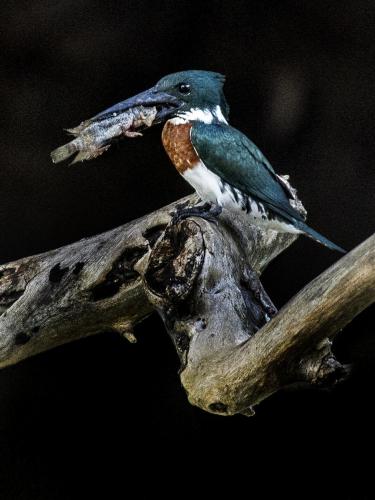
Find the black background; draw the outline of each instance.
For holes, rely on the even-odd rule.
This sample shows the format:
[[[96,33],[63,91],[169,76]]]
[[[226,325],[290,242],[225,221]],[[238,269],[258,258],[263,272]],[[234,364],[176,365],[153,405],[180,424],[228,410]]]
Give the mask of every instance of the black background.
[[[154,84],[164,74],[184,69],[209,69],[227,74],[226,94],[231,106],[231,123],[249,135],[263,150],[279,173],[289,173],[309,213],[309,224],[349,250],[373,233],[374,214],[375,3],[367,0],[311,1],[171,2],[60,0],[17,1],[1,3],[1,52],[4,62],[0,83],[2,99],[0,203],[0,262],[5,262],[60,246],[124,223],[191,192],[174,170],[160,145],[160,127],[148,131],[142,139],[124,141],[97,160],[70,168],[51,165],[48,153],[67,139],[61,128],[73,126],[101,110]],[[146,498],[145,487],[176,494],[197,492],[197,479],[205,479],[212,497],[229,485],[233,494],[243,485],[251,498],[266,498],[270,487],[276,487],[278,495],[299,491],[302,499],[318,487],[317,498],[323,498],[329,484],[340,498],[372,498],[374,433],[373,399],[375,346],[372,322],[372,308],[353,321],[334,345],[341,361],[354,363],[353,377],[332,392],[301,391],[277,394],[259,406],[255,418],[211,416],[189,405],[177,377],[178,359],[158,317],[153,316],[137,328],[138,344],[132,345],[109,333],[45,353],[0,372],[0,499],[66,499],[98,492],[105,498]],[[302,238],[272,264],[263,277],[267,291],[279,307],[339,256],[306,238]],[[297,490],[297,478],[304,478],[303,489]],[[137,494],[129,495],[129,487],[137,486]],[[111,492],[120,486],[121,496]],[[154,476],[158,464],[163,471]],[[269,478],[262,482],[261,471]]]

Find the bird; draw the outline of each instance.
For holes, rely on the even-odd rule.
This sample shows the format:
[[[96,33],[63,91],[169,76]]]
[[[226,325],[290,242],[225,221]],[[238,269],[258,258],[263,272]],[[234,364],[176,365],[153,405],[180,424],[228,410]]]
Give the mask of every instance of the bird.
[[[211,219],[219,216],[223,208],[236,214],[241,213],[250,224],[280,232],[303,234],[333,250],[343,253],[346,251],[306,224],[304,215],[295,207],[292,187],[283,178],[277,174],[261,150],[243,133],[229,124],[229,107],[223,91],[225,77],[218,72],[199,70],[188,70],[174,73],[163,77],[151,88],[104,111],[99,117],[104,117],[137,106],[156,106],[157,114],[153,123],[163,123],[162,142],[165,150],[178,172],[194,189],[204,204],[194,207],[182,209],[176,217],[177,220],[186,216],[195,215]]]

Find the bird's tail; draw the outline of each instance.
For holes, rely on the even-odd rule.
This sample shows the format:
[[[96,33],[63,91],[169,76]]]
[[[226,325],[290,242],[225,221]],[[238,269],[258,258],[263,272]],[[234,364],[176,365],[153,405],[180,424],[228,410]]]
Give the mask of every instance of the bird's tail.
[[[347,253],[347,251],[335,244],[319,233],[310,227],[302,221],[294,220],[293,225],[304,233],[309,237],[317,241],[332,250],[337,251],[341,253]]]

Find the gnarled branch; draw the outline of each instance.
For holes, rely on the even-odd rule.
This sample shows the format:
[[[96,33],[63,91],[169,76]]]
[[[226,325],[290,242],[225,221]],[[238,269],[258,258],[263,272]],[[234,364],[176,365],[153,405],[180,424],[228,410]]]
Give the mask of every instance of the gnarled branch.
[[[173,340],[182,363],[180,375],[190,401],[208,411],[227,415],[238,413],[251,414],[253,406],[280,388],[298,381],[317,383],[340,379],[346,371],[331,354],[329,339],[357,314],[375,300],[375,236],[366,241],[308,285],[278,313],[259,281],[259,275],[271,260],[294,241],[295,235],[263,231],[250,225],[242,217],[234,218],[224,211],[218,226],[194,217],[174,225],[170,223],[170,213],[177,207],[175,203],[138,220],[108,232],[41,255],[26,258],[0,267],[0,368],[61,344],[109,329],[114,329],[134,342],[133,327],[154,309],[159,311]],[[182,203],[194,202],[196,197],[188,197]]]

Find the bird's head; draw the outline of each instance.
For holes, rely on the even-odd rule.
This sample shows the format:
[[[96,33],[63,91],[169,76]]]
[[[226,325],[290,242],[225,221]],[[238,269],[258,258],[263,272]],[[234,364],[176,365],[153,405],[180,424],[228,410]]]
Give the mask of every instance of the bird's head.
[[[176,73],[165,76],[158,82],[154,88],[157,92],[160,91],[172,96],[178,101],[179,106],[171,115],[180,116],[185,116],[193,120],[212,121],[211,117],[220,121],[228,120],[229,108],[223,92],[223,86],[225,79],[223,75],[214,72],[195,70],[189,70]]]
[[[133,97],[121,102],[99,114],[97,118],[116,112],[120,113],[132,107],[139,106],[149,107],[156,106],[157,114],[153,124],[160,123],[174,117],[183,117],[189,120],[199,120],[208,123],[215,121],[227,122],[229,110],[223,91],[224,76],[215,72],[196,70],[190,70],[171,74],[164,77],[157,82],[155,86]]]

